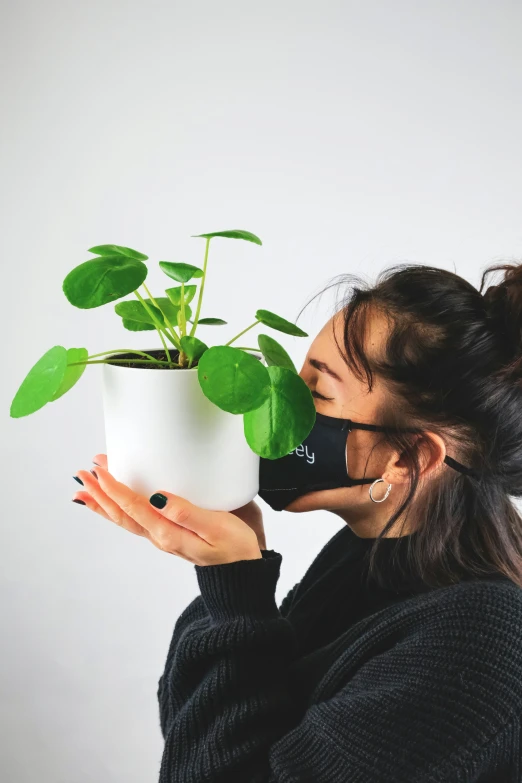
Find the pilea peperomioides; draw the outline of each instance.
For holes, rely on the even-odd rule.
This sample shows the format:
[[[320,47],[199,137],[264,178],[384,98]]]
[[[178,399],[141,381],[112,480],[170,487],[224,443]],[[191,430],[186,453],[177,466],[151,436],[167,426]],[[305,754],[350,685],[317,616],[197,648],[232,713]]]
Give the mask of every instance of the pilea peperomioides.
[[[153,296],[146,285],[148,256],[129,247],[108,244],[91,247],[89,252],[97,255],[72,269],[63,281],[63,291],[70,304],[83,309],[94,309],[132,294],[136,298],[118,302],[113,308],[128,331],[157,331],[163,347],[153,355],[141,350],[122,348],[89,355],[87,348],[66,348],[58,344],[46,352],[32,367],[17,390],[10,407],[10,416],[16,418],[26,416],[61,397],[75,385],[88,365],[106,363],[174,371],[197,368],[199,385],[207,398],[225,412],[244,415],[245,438],[252,451],[264,458],[276,459],[287,454],[299,445],[311,431],[315,418],[315,406],[310,390],[299,375],[288,353],[277,341],[267,334],[257,334],[258,348],[232,347],[232,343],[259,324],[293,336],[309,336],[296,325],[266,309],[258,309],[251,324],[223,344],[211,346],[194,335],[198,326],[223,326],[227,321],[216,317],[200,317],[211,240],[216,237],[244,240],[262,246],[261,240],[252,233],[240,229],[193,235],[205,239],[203,268],[186,263],[159,261],[161,270],[179,285],[165,289],[164,296]],[[266,367],[252,351],[263,354]],[[198,296],[194,315],[190,304]],[[192,280],[199,280],[199,288]]]

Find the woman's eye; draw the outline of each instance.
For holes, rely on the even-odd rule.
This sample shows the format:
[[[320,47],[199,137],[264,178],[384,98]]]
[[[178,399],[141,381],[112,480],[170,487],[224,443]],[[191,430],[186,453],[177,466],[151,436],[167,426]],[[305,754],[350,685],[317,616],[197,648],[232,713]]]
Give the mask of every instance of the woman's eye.
[[[316,391],[312,391],[312,396],[318,399],[329,401],[333,400],[333,398],[329,398],[322,395]]]

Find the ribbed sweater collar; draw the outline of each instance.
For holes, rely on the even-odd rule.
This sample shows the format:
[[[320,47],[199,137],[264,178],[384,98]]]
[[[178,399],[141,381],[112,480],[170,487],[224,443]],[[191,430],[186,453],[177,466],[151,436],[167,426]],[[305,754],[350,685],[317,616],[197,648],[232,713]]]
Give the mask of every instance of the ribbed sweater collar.
[[[376,553],[376,563],[375,570],[386,580],[387,588],[381,588],[375,577],[369,577],[368,586],[371,591],[381,592],[405,593],[411,595],[425,592],[433,588],[427,586],[414,571],[411,556],[416,532],[398,537],[380,539]],[[377,537],[368,538],[359,536],[346,524],[346,528],[340,535],[335,547],[338,553],[337,560],[340,568],[344,568],[348,563],[357,563],[361,578],[368,573],[370,552],[375,542]]]

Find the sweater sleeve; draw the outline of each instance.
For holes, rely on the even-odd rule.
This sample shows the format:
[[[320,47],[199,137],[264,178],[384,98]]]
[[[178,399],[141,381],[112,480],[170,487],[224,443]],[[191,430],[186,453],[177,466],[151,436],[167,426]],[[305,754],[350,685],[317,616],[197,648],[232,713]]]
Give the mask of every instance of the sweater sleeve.
[[[159,715],[160,727],[163,738],[165,739],[166,729],[171,713],[171,701],[166,682],[170,669],[172,658],[175,652],[178,640],[187,628],[207,614],[205,606],[201,595],[198,595],[185,609],[178,618],[175,624],[168,651],[164,670],[159,679],[157,689],[157,697],[159,708]]]
[[[204,567],[195,565],[201,594],[186,611],[193,621],[180,624],[172,655],[168,685],[169,710],[159,783],[332,783],[336,781],[355,783],[445,783],[449,780],[470,783],[486,748],[512,722],[519,724],[522,696],[521,611],[515,618],[502,593],[500,598],[466,601],[466,593],[456,603],[425,613],[420,605],[417,618],[407,617],[408,631],[353,670],[340,649],[342,668],[327,678],[331,683],[343,681],[298,715],[288,686],[287,668],[297,653],[293,629],[276,605],[274,595],[282,557],[271,549],[262,559]]]
[[[210,618],[203,597],[200,593],[183,611],[176,621],[172,635],[163,672],[159,679],[157,687],[157,699],[159,706],[159,713],[160,727],[163,738],[166,739],[167,727],[172,716],[172,702],[176,695],[179,686],[175,671],[172,677],[172,661],[180,639],[187,630],[198,626],[203,618]],[[290,608],[292,601],[301,582],[297,582],[286,595],[283,599],[279,611],[282,616],[286,616]],[[281,556],[273,550],[261,550],[263,559],[278,556],[280,562]],[[166,687],[169,676],[170,678],[170,687]],[[215,569],[215,565],[210,568]]]
[[[285,677],[288,663],[296,657],[297,643],[293,627],[281,613],[275,601],[275,590],[279,576],[282,556],[273,550],[264,550],[262,558],[209,566],[195,566],[200,592],[200,610],[197,598],[179,619],[164,676],[169,679],[161,684],[163,700],[168,702],[168,712],[163,721],[165,742],[160,771],[160,783],[215,781],[248,783],[261,769],[267,769],[267,750],[273,742],[290,730],[298,719]]]

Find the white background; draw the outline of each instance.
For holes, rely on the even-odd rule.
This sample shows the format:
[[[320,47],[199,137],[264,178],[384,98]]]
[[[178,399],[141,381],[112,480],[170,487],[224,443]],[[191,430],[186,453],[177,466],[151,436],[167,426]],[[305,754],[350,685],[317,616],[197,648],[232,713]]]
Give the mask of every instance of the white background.
[[[154,262],[163,258],[202,265],[204,242],[190,235],[240,227],[262,238],[263,247],[227,240],[212,240],[202,315],[222,316],[230,325],[212,333],[221,344],[252,322],[255,310],[265,307],[293,321],[306,301],[336,275],[356,271],[373,279],[385,266],[399,261],[432,264],[455,271],[477,285],[486,264],[522,257],[521,5],[513,0],[366,1],[150,2],[4,0],[1,7],[1,191],[4,360],[2,370],[2,619],[1,777],[12,783],[156,783],[162,747],[155,693],[174,623],[198,590],[193,566],[125,532],[72,501],[77,469],[90,469],[92,456],[105,450],[99,366],[89,367],[76,387],[57,402],[21,420],[9,419],[10,400],[30,367],[51,345],[86,346],[91,353],[123,347],[158,348],[153,332],[135,336],[123,329],[111,306],[92,312],[72,308],[61,291],[63,277],[90,256],[86,248],[103,243],[128,244],[152,258],[148,283],[157,294],[170,284]],[[321,547],[344,523],[326,511],[299,515],[273,512],[263,501],[268,546],[284,555],[277,599],[299,580]],[[298,322],[310,338],[276,335],[300,367],[311,340],[331,313],[334,302],[327,295],[308,308]]]

